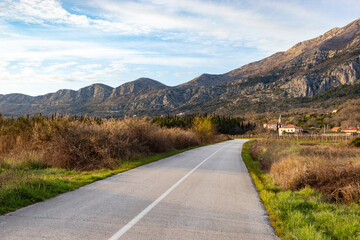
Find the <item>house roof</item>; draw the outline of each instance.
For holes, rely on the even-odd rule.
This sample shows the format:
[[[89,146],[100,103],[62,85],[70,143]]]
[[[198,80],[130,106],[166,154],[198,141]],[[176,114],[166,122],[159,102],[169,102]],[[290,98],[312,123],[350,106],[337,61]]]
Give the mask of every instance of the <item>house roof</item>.
[[[269,124],[267,125],[272,124],[277,124],[277,122],[269,122],[267,123],[263,123],[265,124]]]
[[[357,131],[359,130],[355,127],[351,127],[347,128],[341,130],[343,131]]]
[[[342,128],[340,127],[334,127],[330,130],[335,131],[336,131]]]
[[[296,126],[292,124],[289,124],[281,127],[282,129],[287,128],[287,129],[292,128],[299,129],[303,129],[300,127]]]

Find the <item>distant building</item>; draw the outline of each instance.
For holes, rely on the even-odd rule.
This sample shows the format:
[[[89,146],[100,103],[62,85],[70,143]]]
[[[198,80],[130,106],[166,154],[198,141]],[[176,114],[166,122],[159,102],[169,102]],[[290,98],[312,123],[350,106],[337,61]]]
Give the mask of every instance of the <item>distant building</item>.
[[[296,126],[292,124],[286,124],[288,125],[284,125],[280,127],[279,128],[279,135],[282,135],[284,133],[289,133],[296,134],[301,133],[303,132],[303,128]]]
[[[359,130],[357,127],[347,127],[349,128],[342,129],[341,132],[345,132],[347,134],[355,134],[360,132],[360,128]]]
[[[277,131],[278,127],[278,123],[276,122],[271,122],[267,123],[265,123],[264,122],[263,127],[269,129],[276,131]]]
[[[278,121],[279,122],[272,122],[264,123],[263,126],[264,128],[276,131],[280,132],[279,133],[279,135],[282,135],[284,133],[289,133],[296,134],[304,132],[302,131],[304,130],[300,127],[296,126],[292,124],[283,123],[282,121],[282,117],[280,114]]]
[[[331,132],[336,132],[341,130],[341,127],[333,127],[331,130]]]
[[[272,122],[264,123],[263,126],[264,128],[276,131],[283,125],[282,120],[281,113],[278,120],[278,122]]]

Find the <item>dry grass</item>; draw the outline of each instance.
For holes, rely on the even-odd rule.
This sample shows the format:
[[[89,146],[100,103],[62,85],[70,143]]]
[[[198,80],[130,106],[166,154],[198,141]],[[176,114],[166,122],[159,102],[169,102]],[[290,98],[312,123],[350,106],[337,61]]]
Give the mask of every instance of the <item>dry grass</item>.
[[[348,146],[328,145],[301,145],[297,143],[274,142],[264,141],[255,141],[252,145],[250,150],[253,158],[258,160],[263,169],[267,169],[277,185],[284,189],[297,190],[309,186],[320,192],[331,201],[351,203],[352,202],[360,203],[360,149]]]
[[[59,127],[53,135],[54,136],[47,152],[46,161],[52,166],[61,168],[86,170],[98,168],[113,168],[119,165],[119,161],[131,159],[135,157],[145,156],[156,153],[167,152],[176,149],[180,149],[198,145],[199,141],[193,133],[179,129],[165,129],[151,123],[144,119],[126,119],[122,121],[112,120],[105,120],[100,126],[96,123],[85,124],[77,122],[71,122]]]
[[[68,169],[87,170],[106,168],[116,168],[122,161],[145,156],[157,153],[168,152],[177,149],[181,149],[201,144],[198,138],[193,132],[175,128],[171,129],[163,128],[144,119],[100,120],[87,118],[80,120],[71,120],[67,117],[63,118],[47,119],[40,117],[30,119],[25,117],[17,119],[4,119],[0,117],[0,169],[2,165],[5,169],[16,166],[37,165],[44,167],[55,167]]]

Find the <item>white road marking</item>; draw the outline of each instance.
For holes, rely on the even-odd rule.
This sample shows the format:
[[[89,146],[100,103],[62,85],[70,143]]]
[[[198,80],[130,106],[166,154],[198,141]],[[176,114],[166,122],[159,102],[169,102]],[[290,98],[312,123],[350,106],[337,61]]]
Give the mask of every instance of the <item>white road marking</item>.
[[[170,193],[188,177],[204,163],[218,152],[228,145],[228,144],[221,148],[216,151],[208,157],[205,159],[195,167],[183,177],[171,187],[152,203],[136,216],[122,228],[112,236],[109,240],[117,240],[122,236],[130,229],[148,213]]]

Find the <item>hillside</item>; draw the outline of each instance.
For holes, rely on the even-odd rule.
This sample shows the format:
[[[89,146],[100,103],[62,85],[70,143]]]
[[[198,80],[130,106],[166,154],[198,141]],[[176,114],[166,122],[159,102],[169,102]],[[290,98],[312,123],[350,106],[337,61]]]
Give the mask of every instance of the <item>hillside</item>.
[[[70,90],[60,90],[54,93],[33,97],[17,94],[0,95],[0,110],[4,115],[13,116],[38,113],[47,114],[61,113],[98,115],[103,117],[110,116],[120,117],[126,115],[155,115],[184,112],[214,112],[224,114],[239,114],[251,111],[262,112],[307,107],[319,107],[318,101],[324,101],[325,105],[320,107],[331,107],[344,101],[347,97],[337,93],[337,91],[344,92],[342,87],[358,83],[360,78],[360,18],[342,28],[335,28],[316,38],[298,43],[287,51],[276,53],[260,61],[254,62],[224,74],[216,75],[204,74],[182,85],[170,87],[152,79],[142,78],[114,88],[101,84],[95,84],[76,91]],[[358,91],[352,94],[352,98],[359,97]],[[330,90],[332,94],[326,94]]]

